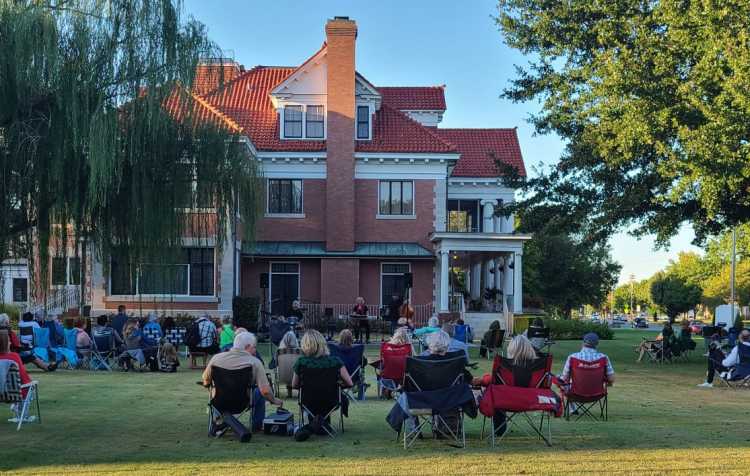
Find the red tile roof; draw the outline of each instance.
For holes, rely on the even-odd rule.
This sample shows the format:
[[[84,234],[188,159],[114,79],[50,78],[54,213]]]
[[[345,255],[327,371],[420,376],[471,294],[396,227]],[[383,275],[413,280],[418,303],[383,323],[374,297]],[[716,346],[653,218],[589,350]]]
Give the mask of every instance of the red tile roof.
[[[382,97],[383,102],[398,110],[435,110],[446,111],[446,106],[444,92],[444,86],[431,86],[429,87],[379,87],[377,88]]]
[[[322,140],[280,140],[278,117],[269,96],[269,91],[290,75],[297,68],[258,66],[242,74],[229,83],[205,96],[206,101],[223,114],[232,119],[249,137],[257,149],[263,151],[326,151],[326,142]],[[376,114],[373,123],[373,139],[369,141],[357,141],[356,151],[405,153],[410,152],[435,153],[450,153],[455,151],[454,147],[426,128],[384,103]]]
[[[516,132],[516,129],[456,129],[438,128],[432,130],[445,140],[455,145],[461,157],[452,173],[452,177],[497,177],[499,173],[494,161],[493,156],[506,164],[517,167],[520,175],[525,177],[526,173]]]

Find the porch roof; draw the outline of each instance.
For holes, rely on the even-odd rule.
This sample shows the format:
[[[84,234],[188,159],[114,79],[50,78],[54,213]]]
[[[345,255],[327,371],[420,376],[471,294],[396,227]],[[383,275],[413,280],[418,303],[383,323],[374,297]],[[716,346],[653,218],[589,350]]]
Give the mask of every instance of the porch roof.
[[[301,257],[375,257],[398,258],[412,258],[431,259],[435,256],[433,252],[416,243],[400,242],[356,242],[354,251],[328,251],[325,247],[325,242],[302,242],[258,241],[253,243],[244,243],[242,247],[242,253],[247,256],[262,257],[292,256]]]
[[[436,246],[437,251],[445,250],[452,251],[500,252],[513,252],[522,253],[523,247],[523,243],[533,238],[528,234],[507,233],[439,232],[430,233],[430,239]]]

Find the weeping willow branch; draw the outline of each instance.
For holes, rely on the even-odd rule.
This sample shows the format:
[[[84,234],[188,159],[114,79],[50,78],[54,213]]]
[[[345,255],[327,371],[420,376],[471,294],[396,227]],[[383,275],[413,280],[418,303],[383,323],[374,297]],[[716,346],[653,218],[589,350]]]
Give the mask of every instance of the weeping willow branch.
[[[56,254],[81,253],[80,241],[90,242],[105,265],[108,256],[125,248],[132,262],[170,262],[187,236],[219,246],[235,232],[251,238],[260,203],[258,170],[236,132],[200,108],[201,104],[189,93],[200,59],[221,57],[221,51],[206,37],[204,25],[184,15],[180,0],[73,0],[47,3],[31,0],[0,3],[0,197],[0,259],[9,256],[16,242],[32,227],[38,256],[28,246],[24,253],[29,260],[38,260],[38,279],[43,289],[47,286],[50,249]],[[230,231],[238,214],[242,230]]]

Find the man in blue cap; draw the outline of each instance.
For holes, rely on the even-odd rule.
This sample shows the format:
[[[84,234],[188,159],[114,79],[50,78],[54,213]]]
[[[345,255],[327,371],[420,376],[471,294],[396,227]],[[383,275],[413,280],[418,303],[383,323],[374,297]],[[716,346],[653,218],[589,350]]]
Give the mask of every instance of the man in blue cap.
[[[593,362],[602,358],[606,359],[607,366],[606,373],[607,381],[609,385],[613,385],[615,378],[614,371],[608,356],[598,351],[597,347],[599,343],[599,336],[595,333],[591,332],[583,335],[583,345],[580,351],[570,355],[566,360],[561,376],[562,381],[568,382],[570,377],[570,360],[573,358],[588,362]]]

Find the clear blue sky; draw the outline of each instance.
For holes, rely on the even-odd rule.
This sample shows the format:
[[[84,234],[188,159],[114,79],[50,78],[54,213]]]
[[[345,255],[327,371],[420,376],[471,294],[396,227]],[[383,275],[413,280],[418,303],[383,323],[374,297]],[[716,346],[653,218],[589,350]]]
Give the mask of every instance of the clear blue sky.
[[[324,25],[327,19],[336,16],[348,16],[358,23],[357,70],[377,86],[413,85],[446,85],[447,112],[441,125],[445,127],[517,127],[527,170],[540,163],[553,164],[558,160],[563,147],[560,138],[549,136],[535,136],[526,118],[537,110],[538,104],[514,104],[498,97],[514,75],[514,64],[525,64],[525,58],[519,53],[507,47],[491,16],[496,13],[496,2],[492,0],[406,0],[352,1],[336,0],[311,2],[300,0],[185,0],[187,12],[208,26],[208,35],[239,62],[249,68],[255,65],[298,65],[316,51],[324,39]],[[692,231],[686,226],[673,241],[669,251],[654,252],[652,239],[636,240],[623,233],[612,238],[613,257],[624,266],[620,279],[625,282],[632,273],[639,279],[647,277],[662,267],[681,250],[691,249]]]

